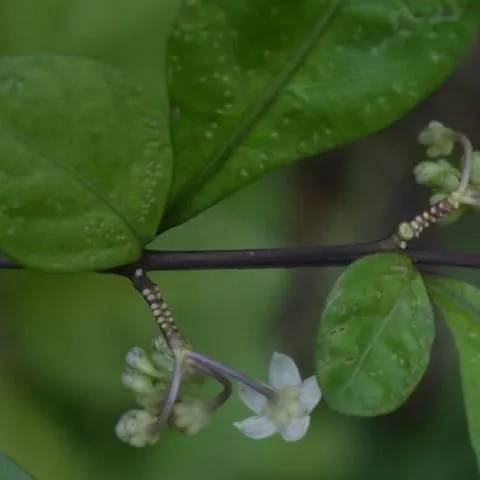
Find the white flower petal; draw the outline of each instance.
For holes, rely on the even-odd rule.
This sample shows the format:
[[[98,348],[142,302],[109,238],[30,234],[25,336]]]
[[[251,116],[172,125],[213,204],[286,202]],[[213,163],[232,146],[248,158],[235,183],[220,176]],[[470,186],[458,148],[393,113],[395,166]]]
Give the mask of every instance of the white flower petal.
[[[263,439],[277,433],[277,428],[273,422],[266,417],[262,416],[253,416],[255,417],[250,417],[240,422],[235,422],[234,425],[236,427],[244,434],[249,437],[255,439]]]
[[[285,354],[274,352],[274,353],[270,362],[269,371],[269,383],[276,389],[299,385],[301,382],[301,377],[297,367],[293,359]]]
[[[303,381],[300,387],[300,400],[303,405],[307,408],[309,413],[314,409],[321,399],[321,391],[315,376],[312,376]]]
[[[310,416],[305,416],[303,417],[298,417],[293,419],[290,423],[281,433],[283,439],[288,442],[293,442],[302,439],[305,435],[308,429],[310,422]]]
[[[243,403],[251,410],[256,414],[261,414],[264,410],[267,404],[267,399],[263,395],[243,384],[239,384],[239,396]]]

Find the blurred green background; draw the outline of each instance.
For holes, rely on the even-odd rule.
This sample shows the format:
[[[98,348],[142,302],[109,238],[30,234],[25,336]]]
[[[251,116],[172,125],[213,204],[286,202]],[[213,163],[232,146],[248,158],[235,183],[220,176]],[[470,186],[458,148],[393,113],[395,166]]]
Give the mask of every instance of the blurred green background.
[[[166,431],[156,446],[137,451],[119,442],[114,435],[114,426],[121,413],[134,406],[133,397],[119,384],[125,354],[134,344],[148,347],[156,331],[145,306],[124,279],[103,275],[56,276],[20,271],[0,272],[0,448],[30,471],[38,480],[155,479],[302,479],[352,480],[385,479],[478,479],[474,457],[468,442],[455,354],[449,334],[440,322],[431,367],[424,381],[408,403],[394,414],[375,419],[357,419],[336,414],[322,404],[317,410],[307,438],[297,444],[286,444],[275,438],[256,443],[240,435],[230,424],[250,414],[237,398],[232,400],[216,415],[214,424],[199,437],[188,438]],[[432,117],[470,134],[478,147],[480,121],[474,106],[480,104],[478,54],[474,50],[457,74],[423,105],[389,129],[331,153],[305,161],[270,176],[159,239],[153,247],[165,249],[210,249],[270,247],[367,241],[387,235],[397,223],[426,205],[427,193],[414,187],[411,169],[421,153],[415,141],[418,130]],[[273,348],[296,356],[306,376],[312,374],[314,334],[328,289],[341,269],[304,270],[176,272],[160,272],[154,275],[176,315],[179,325],[199,350],[263,379]],[[65,52],[89,55],[129,68],[162,94],[162,61],[165,25],[170,21],[172,0],[0,0],[0,51],[4,54],[40,52]],[[466,218],[452,229],[431,231],[420,243],[455,248],[478,248],[480,237],[477,218]],[[478,285],[480,278],[475,272],[457,272]]]

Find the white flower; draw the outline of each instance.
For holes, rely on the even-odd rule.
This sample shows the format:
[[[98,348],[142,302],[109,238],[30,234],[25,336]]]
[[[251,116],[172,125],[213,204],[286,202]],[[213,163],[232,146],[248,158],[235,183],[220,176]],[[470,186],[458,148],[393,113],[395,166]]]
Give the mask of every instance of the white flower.
[[[286,355],[274,352],[269,368],[269,382],[276,392],[277,398],[273,401],[268,401],[266,397],[254,390],[241,384],[239,390],[240,399],[257,415],[233,424],[248,437],[255,439],[262,439],[270,436],[279,433],[285,441],[297,441],[304,437],[308,429],[310,421],[310,414],[321,399],[321,391],[314,375],[302,382],[299,371],[292,358]]]

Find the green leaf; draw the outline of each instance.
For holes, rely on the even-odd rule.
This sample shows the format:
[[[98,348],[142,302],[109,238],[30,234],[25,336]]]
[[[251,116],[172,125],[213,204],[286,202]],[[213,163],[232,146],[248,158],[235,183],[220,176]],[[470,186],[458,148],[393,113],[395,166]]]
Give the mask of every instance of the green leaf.
[[[261,0],[185,0],[185,5],[169,48],[171,70],[170,96],[173,109],[172,132],[175,155],[175,175],[167,212],[162,223],[163,230],[186,220],[274,169],[307,156],[327,150],[384,127],[404,114],[433,90],[455,69],[476,34],[480,8],[479,0],[364,0]]]
[[[480,469],[480,290],[466,283],[455,279],[432,276],[427,276],[426,282],[429,293],[442,312],[445,319],[453,335],[459,356],[462,385],[471,442],[476,453],[477,463]]]
[[[144,245],[154,238],[162,215],[171,178],[172,156],[166,122],[157,103],[118,69],[84,58],[55,55],[0,57],[0,250],[27,267],[51,271],[89,271],[114,267],[138,259]]]
[[[355,262],[345,270],[336,283],[328,298],[318,333],[316,359],[317,375],[327,403],[334,409],[343,413],[365,416],[384,414],[393,411],[405,401],[420,381],[428,365],[434,334],[434,317],[429,298],[421,277],[406,256],[393,253],[383,253],[365,257]]]
[[[0,452],[0,480],[33,480],[33,477],[24,472],[21,468],[8,457],[4,453]]]

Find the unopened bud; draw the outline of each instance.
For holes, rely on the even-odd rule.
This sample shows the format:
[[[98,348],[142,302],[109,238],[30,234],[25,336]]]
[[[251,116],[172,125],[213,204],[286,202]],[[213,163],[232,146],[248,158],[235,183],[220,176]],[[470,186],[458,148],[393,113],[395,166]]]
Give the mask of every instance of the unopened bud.
[[[436,157],[449,155],[453,150],[455,139],[455,132],[438,121],[431,121],[424,130],[421,131],[418,138],[420,144],[427,146],[427,155],[430,157]]]
[[[165,340],[162,336],[157,336],[152,343],[152,346],[155,351],[163,355],[164,356],[169,357],[173,359],[170,348]]]
[[[145,375],[150,376],[155,378],[159,378],[163,376],[155,366],[149,358],[146,352],[142,348],[138,347],[133,347],[128,353],[126,357],[126,362],[129,369],[136,371]]]
[[[167,373],[169,377],[173,371],[174,367],[174,363],[173,359],[170,355],[166,356],[165,354],[157,352],[153,352],[151,356],[152,361],[158,369],[162,372],[164,377]]]
[[[422,184],[434,189],[449,193],[454,191],[460,186],[460,172],[447,161],[443,159],[436,161],[424,161],[419,163],[414,169],[415,180],[418,184]]]
[[[157,419],[157,417],[144,410],[131,410],[122,415],[115,427],[116,436],[122,441],[130,444],[135,447],[142,447],[156,443],[159,439],[159,435],[155,428]]]
[[[197,434],[211,423],[212,410],[205,400],[197,398],[187,398],[176,404],[169,422],[171,427],[188,435],[193,435]]]
[[[150,395],[155,393],[155,388],[153,383],[150,378],[132,371],[126,370],[128,371],[123,372],[121,377],[123,385],[132,390],[136,393],[142,395]]]

